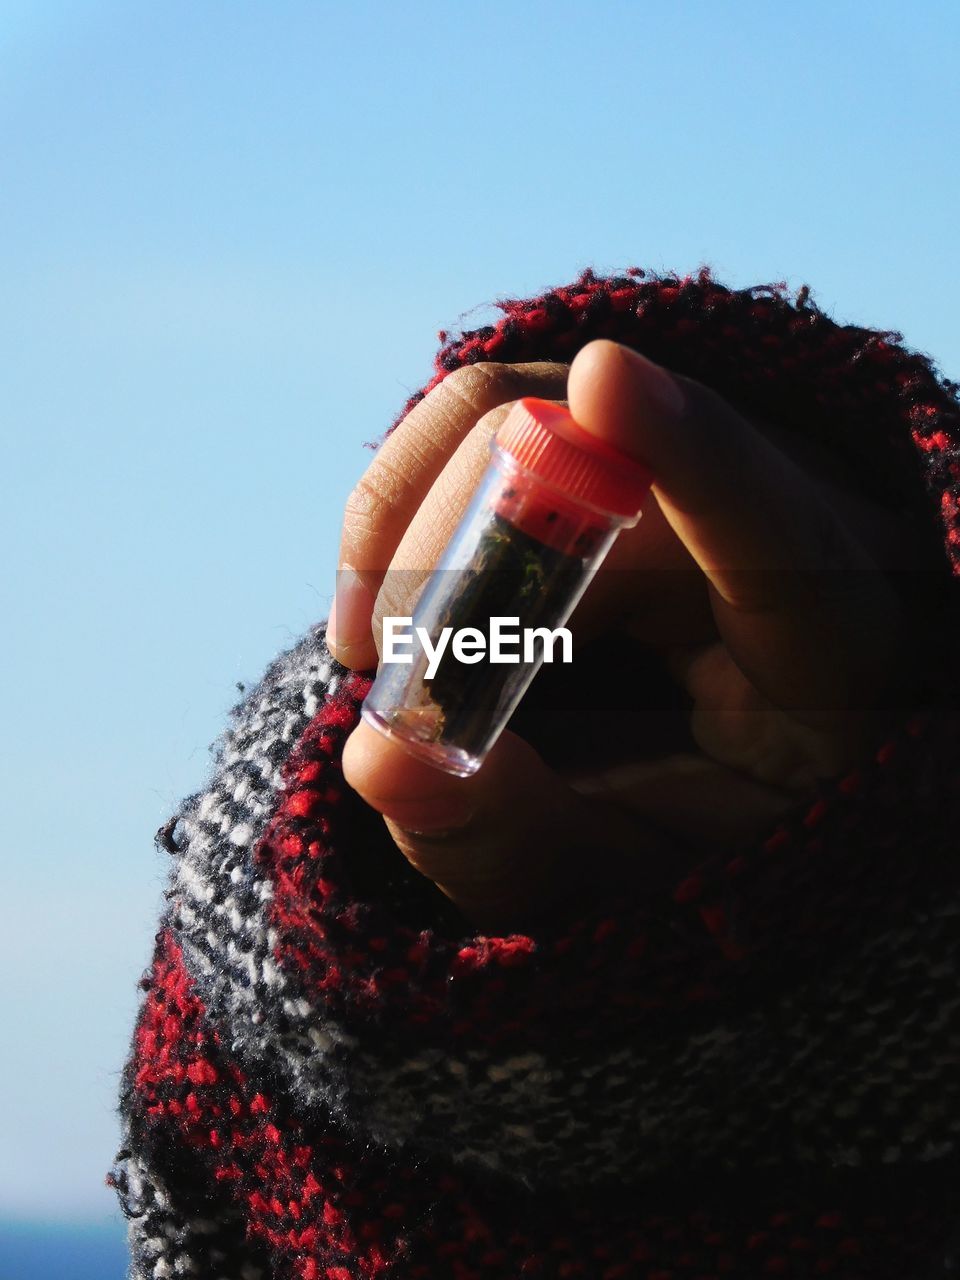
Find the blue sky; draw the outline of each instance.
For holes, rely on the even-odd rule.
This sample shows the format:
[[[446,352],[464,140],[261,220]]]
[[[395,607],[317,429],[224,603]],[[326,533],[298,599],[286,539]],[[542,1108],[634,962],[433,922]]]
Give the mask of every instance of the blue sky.
[[[168,0],[163,5],[6,0],[0,20],[0,517],[6,554],[0,596],[6,730],[3,747],[4,951],[0,1216],[96,1219],[113,1211],[101,1181],[116,1142],[112,1106],[166,871],[151,836],[182,795],[199,784],[235,688],[329,608],[341,504],[369,456],[365,448],[430,372],[438,328],[484,321],[482,304],[571,279],[582,267],[692,269],[709,262],[728,283],[809,282],[819,303],[840,318],[895,329],[960,378],[958,178],[960,12],[954,4],[830,3],[487,3],[483,5]]]

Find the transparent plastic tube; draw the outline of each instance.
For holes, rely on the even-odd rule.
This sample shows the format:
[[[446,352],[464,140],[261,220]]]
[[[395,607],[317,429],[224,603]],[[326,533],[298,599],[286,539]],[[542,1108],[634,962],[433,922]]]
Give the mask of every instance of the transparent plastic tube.
[[[382,666],[362,709],[365,720],[443,770],[465,776],[476,772],[544,661],[571,661],[572,636],[561,631],[622,527],[636,523],[650,474],[636,462],[615,454],[580,429],[566,411],[548,402],[525,400],[516,407],[492,444],[491,460],[472,499],[437,566],[425,584],[410,619],[394,620],[384,634]]]

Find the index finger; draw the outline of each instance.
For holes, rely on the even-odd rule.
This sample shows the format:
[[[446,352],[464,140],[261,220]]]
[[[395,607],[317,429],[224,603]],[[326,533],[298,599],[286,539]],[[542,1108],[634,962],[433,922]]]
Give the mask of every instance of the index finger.
[[[512,365],[492,363],[475,364],[452,372],[411,411],[385,441],[347,500],[342,530],[335,601],[328,622],[327,641],[336,659],[357,670],[376,665],[377,655],[371,631],[371,619],[376,595],[402,536],[452,453],[481,416],[499,405],[530,394],[547,398],[565,394],[567,365],[545,362]]]

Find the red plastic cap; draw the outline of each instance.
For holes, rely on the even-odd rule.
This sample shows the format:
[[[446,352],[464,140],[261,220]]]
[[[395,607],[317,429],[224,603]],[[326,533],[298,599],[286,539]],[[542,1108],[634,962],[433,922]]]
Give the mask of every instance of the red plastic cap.
[[[582,503],[616,516],[635,518],[639,513],[652,479],[652,472],[637,460],[629,457],[584,430],[565,408],[545,400],[528,397],[517,402],[497,433],[496,444],[523,467],[553,488]]]

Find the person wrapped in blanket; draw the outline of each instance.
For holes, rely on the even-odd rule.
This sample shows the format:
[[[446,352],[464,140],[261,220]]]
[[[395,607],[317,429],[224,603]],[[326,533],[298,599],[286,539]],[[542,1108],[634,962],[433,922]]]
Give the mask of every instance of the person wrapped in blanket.
[[[335,605],[234,707],[205,790],[187,799],[163,830],[172,859],[169,889],[122,1087],[123,1146],[110,1177],[129,1218],[133,1280],[197,1275],[205,1280],[699,1280],[775,1276],[906,1280],[960,1274],[960,773],[956,642],[960,562],[960,409],[956,389],[896,334],[833,322],[802,290],[725,288],[706,271],[684,278],[632,270],[502,302],[499,323],[442,340],[434,377],[405,407],[346,504]],[[623,533],[574,614],[575,661],[544,668],[482,769],[467,780],[443,774],[358,718],[377,665],[380,619],[404,615],[462,512],[510,403],[526,394],[565,402],[585,430],[652,467],[655,482],[638,526]]]

